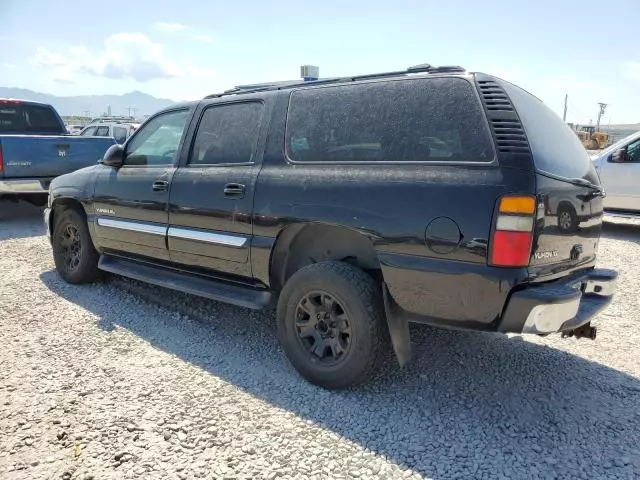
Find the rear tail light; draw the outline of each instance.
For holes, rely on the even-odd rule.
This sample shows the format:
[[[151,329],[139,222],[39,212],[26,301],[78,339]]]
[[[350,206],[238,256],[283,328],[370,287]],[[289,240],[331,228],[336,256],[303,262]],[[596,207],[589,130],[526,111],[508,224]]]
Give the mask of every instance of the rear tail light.
[[[490,258],[489,263],[494,266],[505,267],[522,267],[528,265],[531,253],[536,206],[535,196],[505,196],[500,199],[498,211],[495,221],[495,226],[490,243]]]

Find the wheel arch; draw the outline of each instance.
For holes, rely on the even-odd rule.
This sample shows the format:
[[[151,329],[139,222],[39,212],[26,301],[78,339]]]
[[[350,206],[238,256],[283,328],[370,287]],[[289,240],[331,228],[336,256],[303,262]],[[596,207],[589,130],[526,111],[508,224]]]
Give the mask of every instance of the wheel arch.
[[[64,210],[69,209],[75,210],[83,216],[87,220],[87,214],[83,205],[80,201],[74,198],[70,197],[57,197],[53,202],[51,206],[50,218],[49,223],[49,234],[53,236],[53,231],[55,224],[55,220],[57,215]]]
[[[317,223],[311,224],[297,224],[284,229],[278,236],[271,254],[269,270],[270,284],[276,290],[281,290],[288,278],[300,269],[308,265],[324,261],[342,261],[356,266],[364,270],[377,280],[382,281],[379,263],[372,239],[359,231],[346,227]]]
[[[560,200],[558,204],[557,211],[559,212],[564,209],[565,209],[570,212],[577,213],[576,209],[572,202],[568,200]]]

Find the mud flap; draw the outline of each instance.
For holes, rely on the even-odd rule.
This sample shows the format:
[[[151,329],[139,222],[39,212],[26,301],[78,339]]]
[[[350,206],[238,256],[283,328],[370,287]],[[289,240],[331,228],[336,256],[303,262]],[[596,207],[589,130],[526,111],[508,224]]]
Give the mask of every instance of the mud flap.
[[[386,284],[383,284],[383,294],[385,310],[391,341],[400,367],[406,365],[411,359],[412,354],[411,350],[409,326],[406,317],[399,311],[389,293]]]

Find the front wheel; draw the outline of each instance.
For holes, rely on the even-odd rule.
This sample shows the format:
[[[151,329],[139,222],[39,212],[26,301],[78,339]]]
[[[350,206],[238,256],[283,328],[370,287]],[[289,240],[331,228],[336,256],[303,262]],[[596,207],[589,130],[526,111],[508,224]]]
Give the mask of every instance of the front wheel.
[[[373,278],[360,269],[349,264],[338,262],[322,262],[302,268],[287,281],[280,296],[277,309],[277,323],[279,340],[290,362],[299,373],[310,382],[325,388],[338,389],[364,382],[374,374],[384,359],[387,351],[388,339],[381,290]]]
[[[88,283],[98,280],[100,275],[98,268],[98,262],[99,256],[92,243],[85,218],[78,211],[71,209],[65,209],[56,215],[52,240],[53,253],[56,270],[63,279],[69,283],[76,284]]]

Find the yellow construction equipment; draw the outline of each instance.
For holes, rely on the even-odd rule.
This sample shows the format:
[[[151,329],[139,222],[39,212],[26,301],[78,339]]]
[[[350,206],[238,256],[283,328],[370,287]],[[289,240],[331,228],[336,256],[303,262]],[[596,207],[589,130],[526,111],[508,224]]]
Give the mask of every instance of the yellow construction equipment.
[[[588,150],[597,150],[605,148],[609,142],[609,135],[603,132],[595,131],[595,127],[591,126],[582,126],[575,130],[576,134],[585,148]]]

